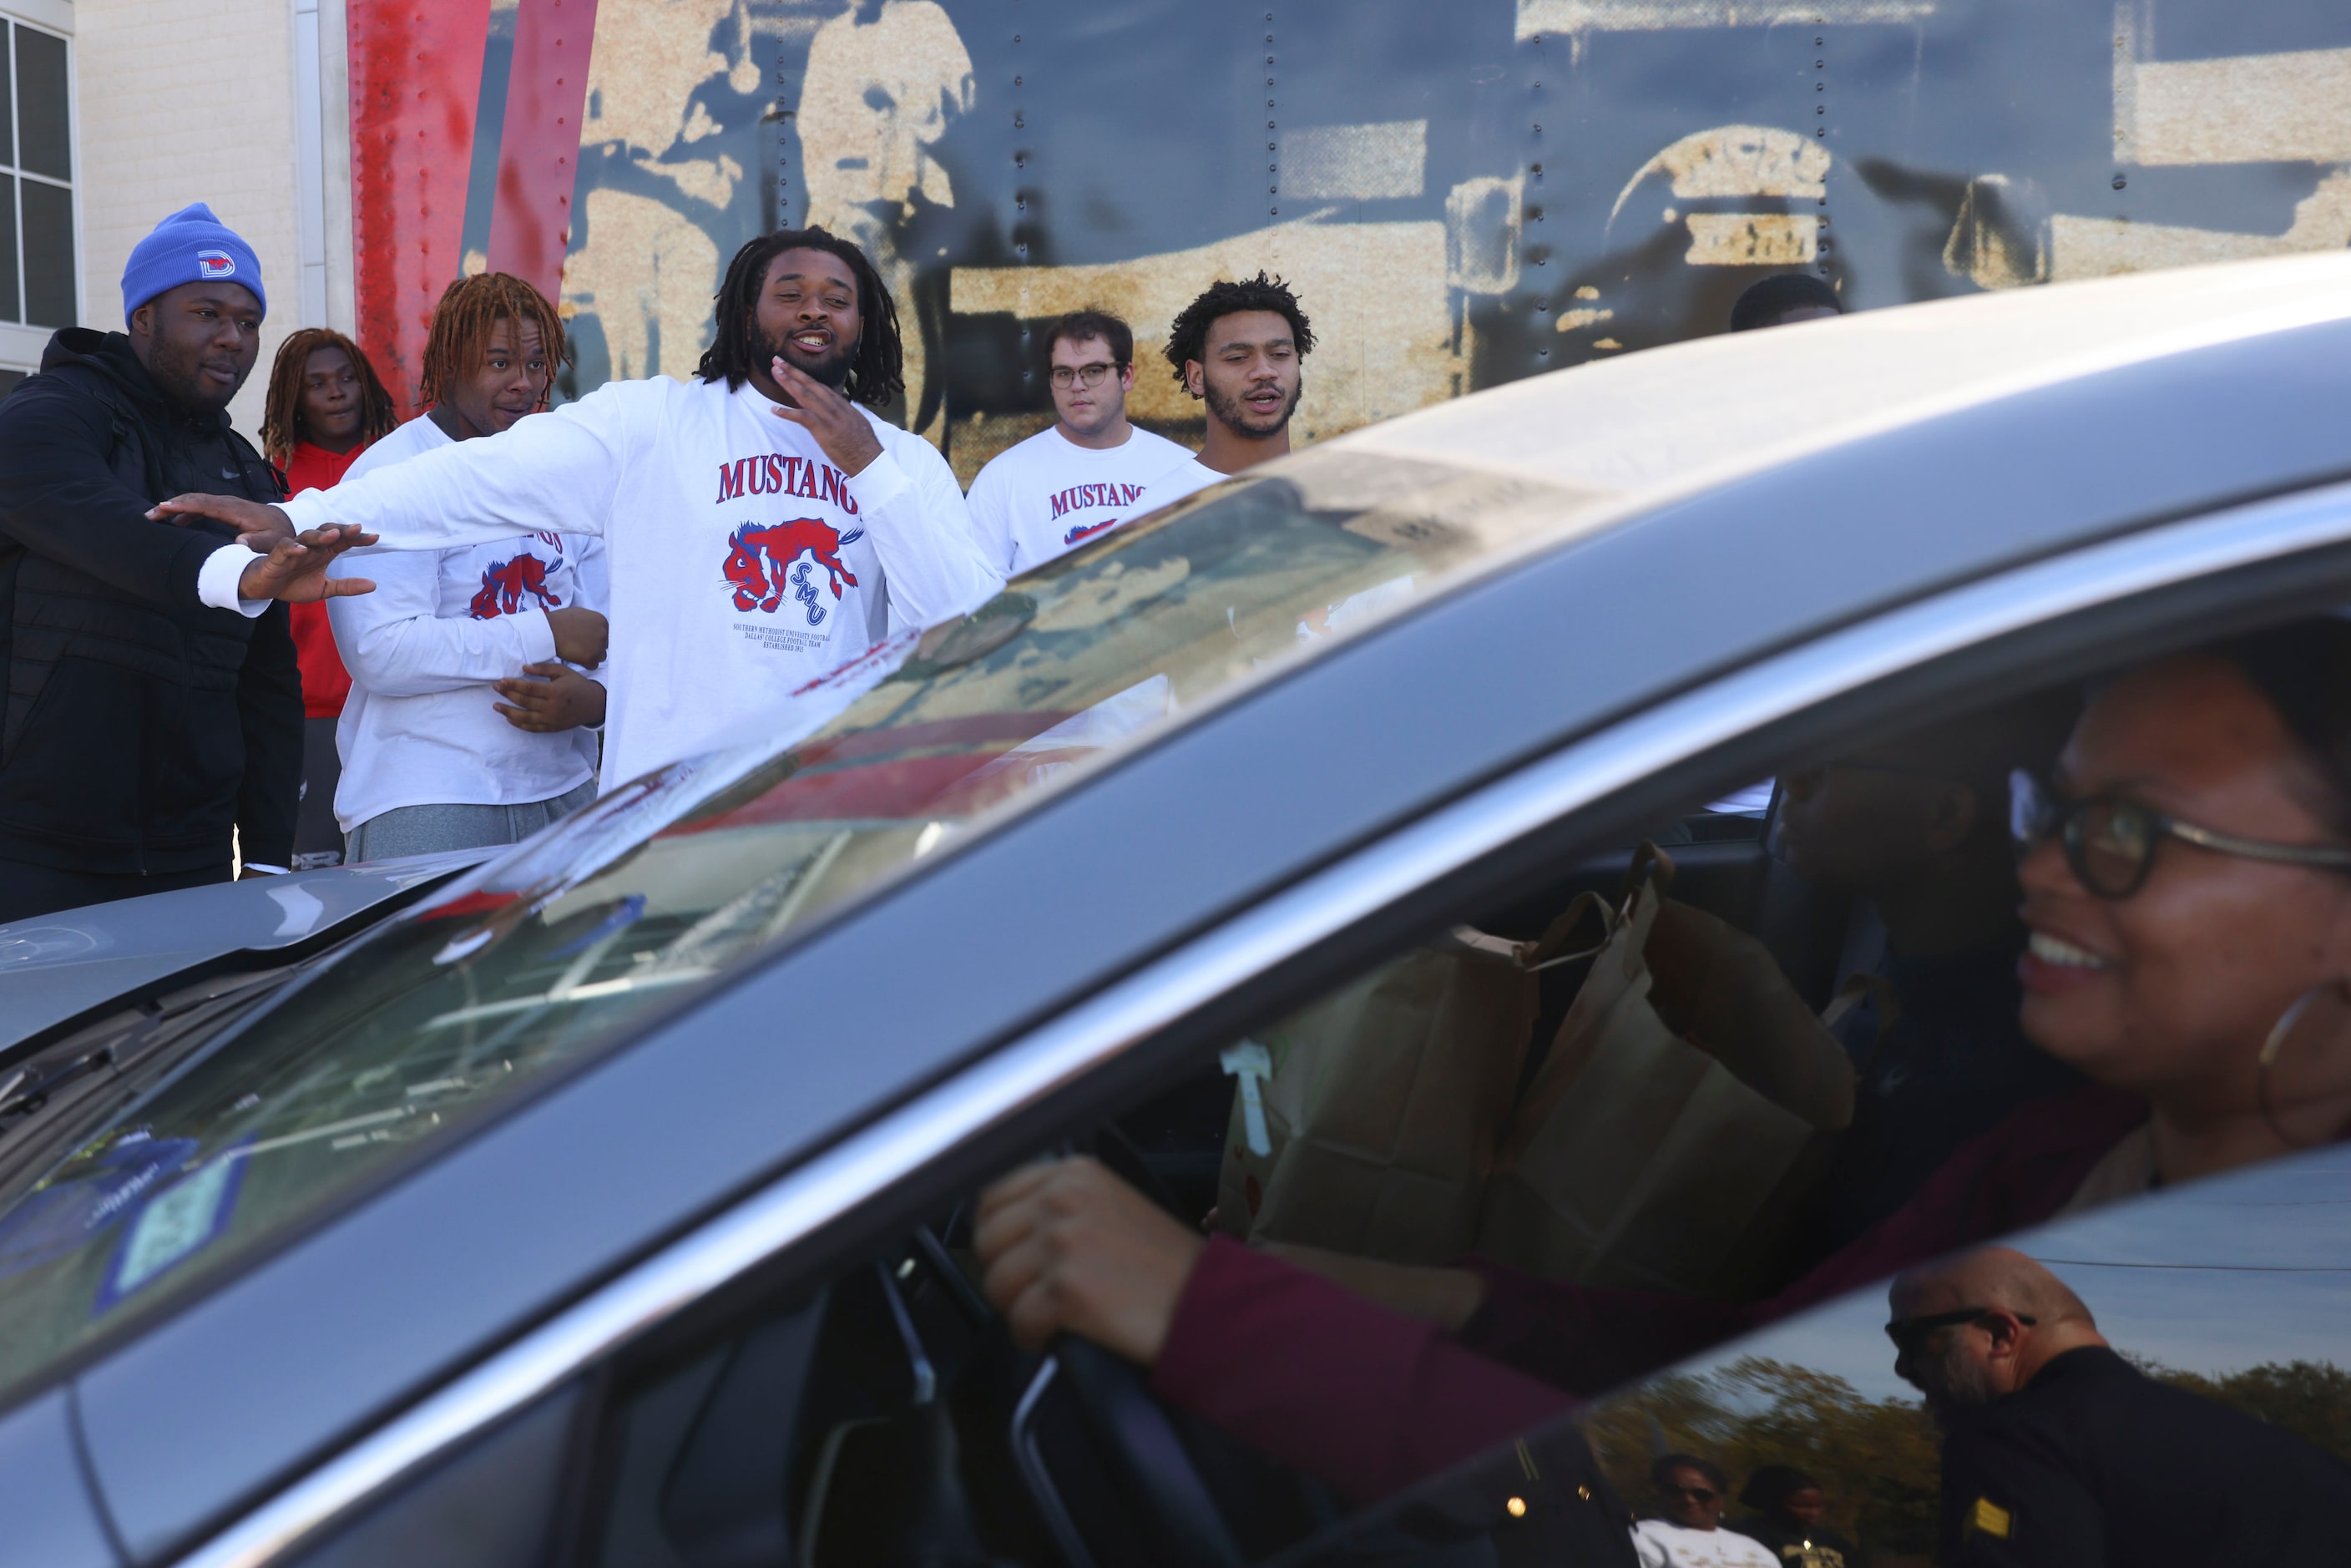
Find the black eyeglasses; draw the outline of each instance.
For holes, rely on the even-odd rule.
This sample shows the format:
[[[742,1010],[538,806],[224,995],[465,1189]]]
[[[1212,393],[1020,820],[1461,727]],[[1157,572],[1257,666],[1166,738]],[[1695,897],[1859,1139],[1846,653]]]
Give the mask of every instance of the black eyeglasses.
[[[1720,1496],[1719,1492],[1705,1487],[1688,1487],[1670,1486],[1663,1489],[1667,1494],[1687,1497],[1701,1503],[1709,1502]]]
[[[1910,1354],[1927,1335],[1941,1328],[1973,1323],[1990,1314],[1993,1308],[1971,1307],[1949,1312],[1895,1320],[1884,1324],[1885,1332],[1901,1354]],[[2017,1322],[2031,1326],[2038,1322],[2034,1317],[2015,1313]]]
[[[2019,769],[2011,775],[2011,831],[2023,852],[2029,853],[2053,836],[2060,836],[2068,864],[2085,889],[2100,898],[2117,900],[2132,896],[2147,880],[2157,843],[2167,836],[2222,854],[2260,861],[2351,871],[2351,848],[2291,845],[2242,838],[2187,823],[2127,800],[2106,797],[2064,800],[2028,773]]]
[[[1068,390],[1080,383],[1089,389],[1099,386],[1117,367],[1105,362],[1093,362],[1079,367],[1055,366],[1050,369],[1050,379],[1052,386],[1060,390]]]

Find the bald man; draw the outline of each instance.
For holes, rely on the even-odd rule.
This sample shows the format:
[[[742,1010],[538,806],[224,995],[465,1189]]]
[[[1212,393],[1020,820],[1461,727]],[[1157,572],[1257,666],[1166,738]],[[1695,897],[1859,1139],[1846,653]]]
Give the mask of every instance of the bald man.
[[[2150,1568],[2351,1563],[2351,1468],[2301,1439],[2231,1409],[2144,1376],[2111,1349],[2080,1297],[2035,1260],[2013,1249],[1989,1247],[1905,1272],[1890,1288],[1896,1372],[1921,1390],[1946,1434],[1938,1562],[1949,1568]]]

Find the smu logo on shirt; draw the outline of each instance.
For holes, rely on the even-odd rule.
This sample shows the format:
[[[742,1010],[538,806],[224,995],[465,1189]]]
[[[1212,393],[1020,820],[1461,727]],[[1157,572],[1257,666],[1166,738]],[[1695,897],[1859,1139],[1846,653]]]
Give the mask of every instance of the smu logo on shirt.
[[[515,613],[529,608],[559,608],[563,602],[549,587],[548,565],[534,554],[523,553],[494,565],[483,571],[481,586],[469,605],[472,618],[485,620]],[[532,597],[538,601],[535,607],[524,601]]]
[[[1090,509],[1103,507],[1123,507],[1131,504],[1143,494],[1145,486],[1109,482],[1072,486],[1050,497],[1050,518],[1057,520],[1070,511]],[[1082,535],[1073,534],[1064,542],[1072,542]]]
[[[828,613],[811,573],[819,567],[826,572],[831,599],[841,600],[844,585],[859,585],[839,552],[863,537],[862,528],[841,534],[821,520],[802,518],[770,526],[746,524],[729,536],[730,552],[723,568],[726,580],[732,585],[735,608],[776,612],[787,591],[804,608],[810,626],[821,625]]]
[[[217,249],[204,249],[197,252],[195,257],[200,281],[214,281],[228,279],[235,276],[236,265],[233,256],[225,251]]]
[[[758,495],[791,496],[832,504],[853,517],[859,510],[848,489],[848,476],[836,468],[797,456],[770,454],[725,462],[719,465],[717,504]]]
[[[1093,525],[1073,527],[1064,535],[1062,542],[1066,546],[1072,546],[1105,532],[1117,526],[1120,519],[1112,518]],[[1134,486],[1116,486],[1126,488],[1140,488]]]

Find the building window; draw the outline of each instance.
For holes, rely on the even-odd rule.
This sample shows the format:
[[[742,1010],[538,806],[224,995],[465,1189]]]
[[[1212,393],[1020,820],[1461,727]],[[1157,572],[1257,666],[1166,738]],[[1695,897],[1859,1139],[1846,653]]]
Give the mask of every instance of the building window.
[[[5,22],[7,70],[0,74],[0,320],[37,327],[66,327],[76,322],[77,302],[71,123],[68,97],[68,40],[11,19]]]

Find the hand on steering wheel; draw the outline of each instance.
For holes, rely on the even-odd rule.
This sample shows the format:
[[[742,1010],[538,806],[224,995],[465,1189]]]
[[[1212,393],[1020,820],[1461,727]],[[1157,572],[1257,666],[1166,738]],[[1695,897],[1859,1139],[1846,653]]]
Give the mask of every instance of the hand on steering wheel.
[[[973,1240],[985,1271],[982,1288],[1021,1347],[1047,1354],[1015,1419],[1014,1442],[1046,1513],[1056,1535],[1072,1530],[1021,1428],[1050,1383],[1059,1382],[1076,1404],[1081,1421],[1142,1511],[1144,1533],[1170,1563],[1238,1568],[1245,1558],[1165,1408],[1151,1395],[1139,1368],[1155,1361],[1165,1342],[1186,1281],[1206,1242],[1166,1211],[1090,1156],[1077,1155],[1019,1169],[987,1189],[979,1202]],[[1063,1549],[1083,1551],[1083,1543],[1065,1539]]]
[[[1203,1239],[1092,1157],[1080,1155],[1024,1167],[989,1186],[979,1200],[973,1241],[984,1270],[983,1288],[1022,1348],[1040,1351],[1058,1333],[1076,1333],[1146,1367],[1156,1362]]]

